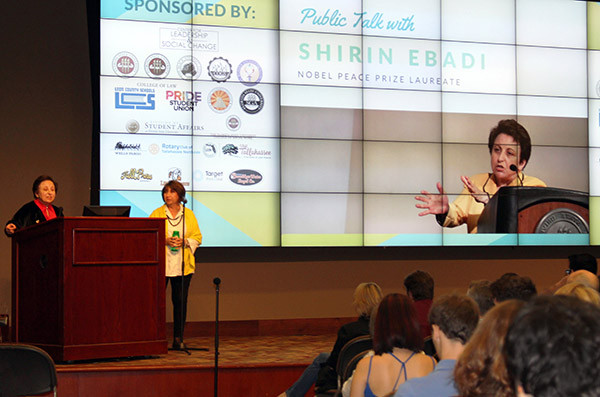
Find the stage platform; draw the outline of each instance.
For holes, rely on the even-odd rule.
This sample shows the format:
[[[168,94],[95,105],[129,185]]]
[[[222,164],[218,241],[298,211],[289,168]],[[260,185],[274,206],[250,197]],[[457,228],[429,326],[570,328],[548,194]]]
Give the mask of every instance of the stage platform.
[[[169,351],[167,355],[87,362],[63,363],[57,364],[58,381],[58,397],[79,397],[134,396],[153,397],[214,396],[214,370],[215,354],[214,337],[192,337],[185,340],[188,346],[198,348],[208,348],[210,351],[191,351],[190,355],[182,351]],[[253,397],[277,396],[293,383],[318,353],[330,351],[335,341],[336,334],[296,336],[224,336],[220,338],[218,364],[218,395],[224,397],[236,396]]]

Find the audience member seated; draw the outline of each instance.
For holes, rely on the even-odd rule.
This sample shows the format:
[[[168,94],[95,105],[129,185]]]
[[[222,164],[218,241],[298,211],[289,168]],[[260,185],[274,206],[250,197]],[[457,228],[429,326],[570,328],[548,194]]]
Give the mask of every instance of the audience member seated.
[[[383,298],[377,310],[373,339],[374,356],[364,357],[358,364],[354,374],[351,386],[351,397],[367,397],[388,395],[396,390],[399,385],[412,378],[425,376],[432,371],[435,366],[435,359],[422,353],[423,341],[419,329],[418,319],[411,299],[402,294],[390,294]]]
[[[278,397],[303,397],[317,380],[319,381],[317,385],[323,390],[337,389],[337,374],[335,369],[340,350],[347,342],[356,337],[364,335],[369,335],[369,318],[371,313],[378,304],[382,297],[381,288],[374,282],[360,283],[356,288],[354,294],[354,301],[353,305],[359,317],[357,321],[346,324],[339,329],[336,342],[331,353],[323,353],[319,354],[293,385]]]
[[[568,283],[556,291],[554,295],[563,295],[574,296],[580,299],[591,303],[600,308],[600,293],[595,289],[580,283]]]
[[[585,276],[591,285],[591,288],[599,289],[593,285],[598,285],[597,275],[597,261],[595,257],[587,253],[583,253],[581,254],[573,254],[568,257],[569,263],[569,268],[565,270],[565,275],[551,287],[544,291],[547,294],[553,294],[560,288],[566,284],[571,282],[580,281],[580,279],[574,279],[580,277],[576,275],[587,274],[580,271],[586,271],[592,274]],[[596,278],[595,282],[592,278]]]
[[[431,328],[428,319],[428,314],[432,304],[434,293],[434,281],[430,274],[424,271],[418,270],[405,277],[404,284],[408,297],[413,300],[418,319],[419,321],[421,334],[424,339],[431,335]]]
[[[568,257],[569,263],[569,271],[568,273],[580,270],[586,270],[596,275],[597,273],[597,259],[592,255],[588,253],[582,253],[580,254],[573,254]]]
[[[519,276],[517,273],[506,273],[490,285],[490,288],[494,297],[495,303],[499,303],[509,299],[516,299],[526,301],[528,300],[537,294],[536,288],[532,280],[528,277]]]
[[[600,396],[600,329],[600,309],[593,305],[571,296],[555,295],[537,297],[527,302],[517,315],[507,333],[504,349],[508,373],[514,381],[517,397],[529,396],[537,397],[546,396]]]
[[[440,360],[433,372],[424,377],[411,379],[400,385],[395,395],[396,397],[429,396],[449,397],[457,394],[453,378],[453,370],[457,359],[463,351],[465,345],[475,330],[479,321],[479,312],[476,302],[468,296],[454,294],[441,297],[433,303],[428,317],[432,327],[432,338],[439,356]]]
[[[579,283],[587,286],[596,290],[598,290],[599,286],[599,282],[598,277],[594,274],[586,270],[577,270],[568,275],[566,279],[566,283]]]
[[[517,313],[526,302],[519,300],[509,300],[499,304],[490,310],[482,319],[477,329],[467,344],[454,369],[454,376],[459,395],[465,397],[482,397],[486,396],[503,397],[514,397],[513,385],[509,378],[503,353],[504,340],[509,327]]]
[[[479,309],[479,314],[482,318],[494,305],[494,297],[491,290],[490,285],[490,281],[486,280],[479,280],[477,281],[472,281],[469,286],[467,293],[467,295],[474,300],[477,304]]]

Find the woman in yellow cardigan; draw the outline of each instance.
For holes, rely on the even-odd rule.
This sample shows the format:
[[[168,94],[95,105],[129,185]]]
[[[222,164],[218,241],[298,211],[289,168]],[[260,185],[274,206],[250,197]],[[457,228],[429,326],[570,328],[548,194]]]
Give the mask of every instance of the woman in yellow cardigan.
[[[184,185],[177,181],[170,181],[162,188],[162,195],[165,205],[158,208],[151,213],[150,218],[166,218],[166,284],[171,283],[171,295],[173,306],[174,332],[173,349],[180,350],[186,350],[183,341],[183,334],[187,311],[187,302],[189,286],[195,269],[194,251],[202,243],[202,237],[196,217],[192,211],[180,204],[186,202]],[[182,278],[182,246],[184,259],[184,275]]]

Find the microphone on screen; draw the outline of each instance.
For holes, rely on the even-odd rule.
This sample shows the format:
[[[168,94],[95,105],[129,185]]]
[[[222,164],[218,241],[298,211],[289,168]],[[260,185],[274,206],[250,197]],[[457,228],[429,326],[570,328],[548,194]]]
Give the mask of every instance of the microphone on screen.
[[[521,186],[523,186],[523,176],[519,176],[518,168],[515,166],[517,165],[511,164],[509,168],[510,168],[510,170],[517,173],[517,177],[519,181]]]
[[[187,204],[188,201],[187,200],[184,196],[181,200],[181,201],[183,204]]]
[[[219,285],[221,283],[221,279],[218,277],[217,277],[213,279],[213,283],[216,285]]]

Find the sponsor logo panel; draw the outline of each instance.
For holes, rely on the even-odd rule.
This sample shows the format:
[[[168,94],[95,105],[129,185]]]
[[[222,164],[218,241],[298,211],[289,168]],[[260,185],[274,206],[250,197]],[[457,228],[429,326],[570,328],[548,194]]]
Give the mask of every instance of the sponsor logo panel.
[[[240,105],[245,112],[251,114],[255,114],[261,111],[264,105],[264,98],[262,94],[257,90],[253,88],[249,88],[242,92],[240,96]]]
[[[237,72],[237,77],[239,81],[243,84],[247,86],[253,86],[261,82],[263,76],[263,72],[261,66],[256,61],[252,60],[244,60],[238,65]]]
[[[159,79],[165,78],[169,74],[170,70],[170,63],[166,57],[161,54],[156,53],[150,55],[145,62],[145,70],[147,75],[152,78]]]
[[[115,74],[121,77],[130,77],[136,75],[139,68],[138,60],[133,54],[129,52],[124,51],[115,55],[113,59],[112,66],[113,70]]]
[[[216,57],[210,61],[207,67],[208,73],[212,80],[221,83],[227,81],[231,76],[233,71],[231,65],[228,60],[222,57]]]

